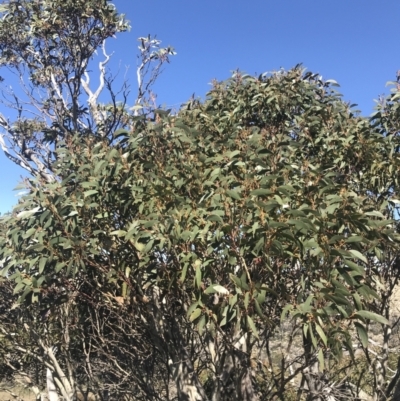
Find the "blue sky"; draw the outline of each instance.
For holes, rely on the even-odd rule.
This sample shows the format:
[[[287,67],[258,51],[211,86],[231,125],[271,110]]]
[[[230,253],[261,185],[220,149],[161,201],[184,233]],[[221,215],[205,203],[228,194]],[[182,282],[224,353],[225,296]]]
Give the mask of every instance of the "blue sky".
[[[300,62],[311,71],[320,73],[324,78],[338,81],[345,99],[358,104],[363,115],[370,115],[374,106],[373,100],[389,90],[385,85],[387,81],[394,80],[396,71],[400,69],[399,33],[400,5],[399,0],[282,0],[278,1],[266,0],[169,0],[148,0],[140,2],[129,0],[114,0],[119,11],[125,13],[132,26],[131,31],[120,35],[109,43],[109,48],[115,51],[112,66],[131,66],[128,75],[133,92],[136,88],[135,73],[137,49],[137,36],[156,35],[166,45],[173,45],[178,53],[167,67],[155,87],[159,103],[177,108],[193,94],[204,98],[212,79],[222,80],[228,78],[232,70],[239,69],[250,74],[258,74],[283,68],[288,69]],[[0,154],[0,214],[10,210],[17,201],[13,189],[25,173]],[[0,110],[5,117],[10,113],[6,110]]]

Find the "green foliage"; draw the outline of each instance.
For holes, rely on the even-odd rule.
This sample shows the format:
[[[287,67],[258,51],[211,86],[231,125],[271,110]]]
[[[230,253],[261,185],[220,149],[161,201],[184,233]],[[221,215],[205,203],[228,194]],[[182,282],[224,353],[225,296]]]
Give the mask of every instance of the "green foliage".
[[[56,80],[62,80],[77,69],[85,68],[87,62],[104,40],[119,32],[126,30],[128,26],[123,17],[117,14],[115,7],[107,0],[94,1],[74,0],[41,0],[37,1],[21,0],[8,0],[2,4],[2,18],[0,22],[0,64],[14,67],[24,65],[28,68],[32,82],[39,86],[50,74],[54,74]]]
[[[387,320],[367,308],[377,294],[372,288],[373,274],[366,275],[386,253],[397,247],[398,237],[391,215],[398,163],[395,138],[384,135],[367,120],[354,114],[329,83],[297,67],[289,72],[255,78],[237,73],[227,82],[215,84],[204,103],[189,104],[176,115],[159,112],[155,123],[138,118],[130,130],[119,130],[112,145],[93,134],[58,144],[56,161],[52,168],[58,180],[52,183],[30,180],[29,191],[11,215],[3,218],[8,230],[0,245],[0,257],[3,261],[3,274],[13,279],[22,299],[40,299],[42,289],[64,277],[87,276],[97,280],[104,293],[108,290],[128,300],[139,294],[142,298],[156,285],[167,299],[179,298],[187,310],[187,318],[200,332],[223,333],[251,332],[255,336],[265,335],[288,313],[301,322],[304,336],[315,349],[329,350],[340,358],[343,345],[353,352],[348,327],[354,321],[361,339],[365,345],[366,323],[371,320],[386,324]]]
[[[139,38],[138,94],[134,108],[127,108],[128,84],[117,94],[105,67],[109,60],[104,41],[130,27],[108,0],[8,0],[0,6],[0,65],[15,69],[27,98],[19,98],[12,90],[3,97],[19,112],[14,123],[0,115],[1,143],[6,156],[33,174],[22,186],[26,193],[11,214],[0,217],[0,253],[2,313],[0,350],[4,366],[12,367],[12,359],[24,354],[24,371],[32,370],[32,361],[49,368],[64,399],[69,387],[86,387],[103,397],[103,391],[114,391],[114,399],[169,399],[173,377],[178,398],[215,399],[255,399],[258,390],[266,399],[302,399],[323,391],[322,371],[334,382],[345,374],[358,386],[365,371],[373,372],[362,383],[381,397],[390,395],[397,383],[388,381],[387,368],[396,365],[389,351],[389,299],[399,279],[398,259],[399,101],[398,85],[370,120],[362,117],[340,97],[335,80],[327,81],[301,68],[253,77],[237,72],[227,82],[215,82],[205,101],[190,101],[174,115],[165,110],[152,110],[153,95],[150,91],[163,66],[175,52],[172,47],[160,48],[160,41],[150,36]],[[382,330],[384,355],[374,363],[369,328]],[[98,65],[98,88],[91,90],[89,64],[100,47],[103,59]],[[366,358],[353,355],[356,341]],[[100,103],[104,90],[109,92],[108,103]],[[304,379],[311,391],[304,395]],[[60,352],[51,359],[55,344]],[[278,330],[283,340],[276,346]]]

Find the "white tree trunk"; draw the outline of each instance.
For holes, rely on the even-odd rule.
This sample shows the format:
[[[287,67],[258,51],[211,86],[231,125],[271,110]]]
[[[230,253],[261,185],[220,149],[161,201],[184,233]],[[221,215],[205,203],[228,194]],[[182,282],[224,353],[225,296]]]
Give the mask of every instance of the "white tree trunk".
[[[59,401],[59,397],[57,391],[56,385],[55,384],[53,374],[49,368],[47,368],[46,373],[46,379],[47,385],[48,397],[49,401]]]

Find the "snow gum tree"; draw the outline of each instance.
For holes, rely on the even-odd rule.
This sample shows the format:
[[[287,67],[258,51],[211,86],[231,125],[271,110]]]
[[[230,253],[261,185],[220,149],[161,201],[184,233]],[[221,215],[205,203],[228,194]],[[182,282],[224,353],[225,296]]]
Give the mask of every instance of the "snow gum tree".
[[[370,120],[362,117],[340,98],[334,83],[300,68],[253,77],[236,72],[227,82],[215,82],[205,101],[191,100],[176,113],[149,107],[150,87],[173,48],[160,49],[158,41],[149,37],[140,38],[137,99],[133,109],[126,106],[127,93],[116,93],[105,69],[109,59],[104,40],[127,29],[127,24],[108,1],[5,1],[0,26],[0,62],[18,75],[23,93],[5,92],[16,115],[14,122],[1,116],[3,150],[8,157],[32,175],[22,184],[26,192],[12,212],[0,220],[0,259],[4,283],[1,294],[9,310],[1,320],[3,364],[10,376],[27,378],[40,397],[46,383],[48,396],[52,399],[166,400],[199,401],[277,399],[319,400],[346,397],[383,400],[398,390],[397,380],[400,375],[390,360],[390,298],[398,279],[398,233],[396,219],[398,176],[397,91]],[[383,331],[383,357],[373,357],[369,334],[371,327]],[[88,68],[96,49],[102,50],[97,88],[93,89]],[[373,384],[365,381],[357,368],[355,348],[362,349]],[[344,381],[341,374],[351,370],[360,374]],[[109,104],[99,103],[101,91],[109,94]]]

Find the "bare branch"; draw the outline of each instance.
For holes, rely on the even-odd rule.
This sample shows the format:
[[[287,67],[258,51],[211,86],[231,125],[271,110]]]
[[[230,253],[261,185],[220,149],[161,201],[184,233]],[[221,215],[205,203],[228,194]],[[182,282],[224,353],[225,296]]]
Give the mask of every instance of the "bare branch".
[[[135,116],[139,114],[140,106],[145,98],[147,93],[152,97],[150,89],[155,82],[162,71],[162,67],[165,62],[169,63],[169,56],[177,55],[176,54],[175,50],[169,46],[165,48],[160,48],[161,41],[148,35],[147,37],[141,37],[137,39],[142,43],[138,47],[140,54],[137,59],[141,59],[136,71],[138,87],[138,93],[135,106],[133,108]],[[149,74],[150,70],[150,75],[146,81],[145,79]]]
[[[85,71],[85,79],[81,79],[82,86],[88,96],[88,102],[94,118],[96,125],[100,125],[104,120],[103,115],[99,111],[97,102],[99,97],[105,86],[105,77],[106,71],[105,67],[109,61],[112,54],[110,55],[106,54],[105,41],[102,44],[102,51],[105,58],[103,61],[99,62],[99,67],[100,75],[99,77],[100,83],[94,94],[91,90],[89,86],[90,80],[89,74]]]

